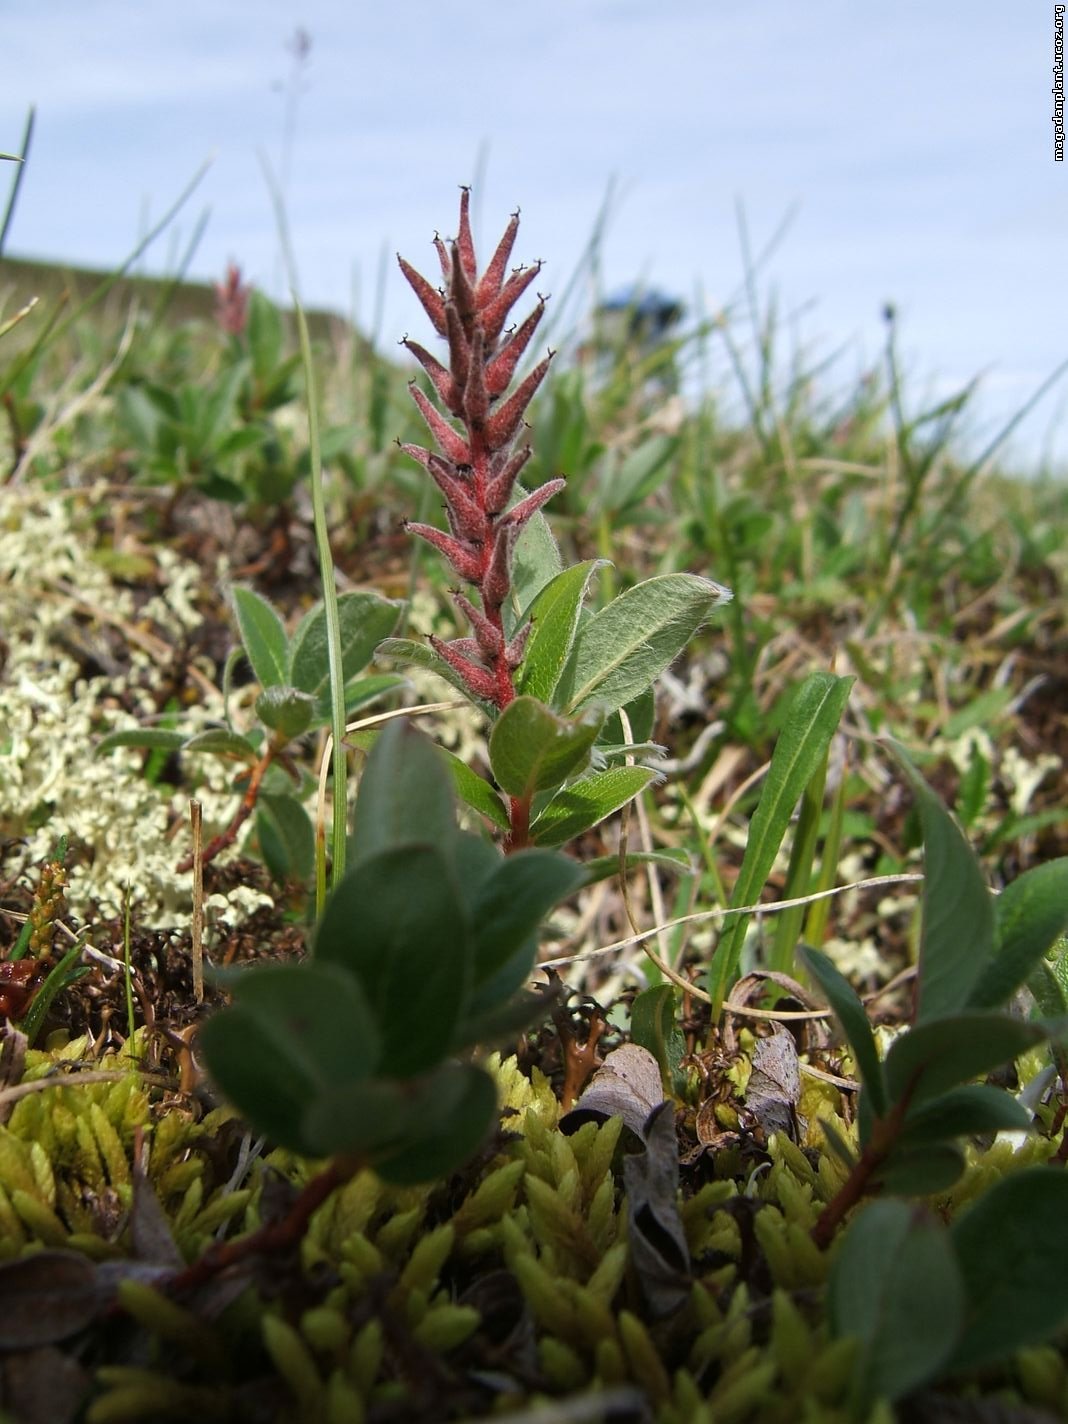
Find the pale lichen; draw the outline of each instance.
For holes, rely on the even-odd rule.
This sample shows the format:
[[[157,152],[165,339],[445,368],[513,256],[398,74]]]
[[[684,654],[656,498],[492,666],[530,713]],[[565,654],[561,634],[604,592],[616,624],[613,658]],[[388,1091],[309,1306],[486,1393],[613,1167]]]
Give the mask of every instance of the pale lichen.
[[[166,549],[157,554],[168,591],[136,609],[131,591],[116,583],[95,557],[91,507],[66,495],[33,492],[8,494],[0,530],[0,621],[7,647],[0,692],[0,837],[8,841],[6,873],[19,875],[50,856],[62,834],[71,845],[67,906],[77,919],[118,916],[128,895],[139,922],[157,929],[188,924],[192,876],[175,871],[186,835],[189,793],[168,792],[144,780],[141,752],[124,748],[99,759],[94,750],[105,733],[137,727],[158,710],[152,695],[161,673],[151,652],[132,645],[122,672],[85,677],[69,648],[71,634],[83,623],[92,629],[92,608],[104,610],[114,626],[149,626],[156,642],[172,643],[200,619],[194,598],[201,572]],[[202,755],[192,764],[209,836],[226,824],[236,803],[228,769],[220,760]],[[222,699],[205,691],[201,704],[181,709],[182,728],[192,733],[221,720]],[[228,896],[227,920],[232,923],[270,901],[259,892],[251,898],[238,890]],[[120,709],[118,699],[125,696],[133,711]]]

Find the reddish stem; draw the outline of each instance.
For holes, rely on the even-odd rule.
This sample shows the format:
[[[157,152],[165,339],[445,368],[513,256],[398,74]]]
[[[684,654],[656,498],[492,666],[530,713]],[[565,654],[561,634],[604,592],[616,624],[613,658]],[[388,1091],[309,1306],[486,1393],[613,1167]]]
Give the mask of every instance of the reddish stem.
[[[281,749],[271,740],[268,744],[263,754],[252,769],[246,791],[229,825],[209,843],[202,855],[202,864],[208,864],[235,840],[238,832],[255,807],[264,776]],[[177,867],[179,874],[188,871],[193,867],[194,858],[192,853],[180,861]]]
[[[336,1188],[350,1179],[363,1164],[353,1159],[334,1158],[325,1169],[306,1184],[284,1217],[266,1224],[247,1236],[231,1242],[216,1243],[196,1261],[164,1282],[167,1289],[176,1294],[189,1291],[204,1284],[225,1269],[251,1255],[276,1253],[297,1245],[304,1235],[310,1218]]]
[[[888,1157],[901,1133],[914,1085],[910,1084],[904,1095],[893,1106],[889,1115],[873,1124],[871,1137],[842,1187],[826,1206],[812,1229],[811,1238],[820,1250],[829,1247],[841,1222],[867,1193],[871,1178]]]

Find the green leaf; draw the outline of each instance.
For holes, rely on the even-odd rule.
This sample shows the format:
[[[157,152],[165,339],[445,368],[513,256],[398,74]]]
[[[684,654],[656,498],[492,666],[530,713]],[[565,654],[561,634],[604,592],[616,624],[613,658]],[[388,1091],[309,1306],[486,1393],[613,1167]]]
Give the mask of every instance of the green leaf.
[[[1029,1130],[1032,1121],[1031,1114],[1005,1090],[987,1084],[971,1084],[955,1088],[910,1110],[907,1114],[899,1141],[906,1146],[940,1142],[956,1137],[971,1136],[1008,1130]]]
[[[911,1103],[917,1105],[1013,1060],[1028,1048],[1047,1039],[1049,1025],[1012,1018],[1005,1014],[987,1011],[968,1011],[960,1014],[915,1025],[893,1042],[884,1063],[891,1102],[900,1101],[911,1087]]]
[[[687,871],[692,868],[689,854],[684,848],[649,851],[630,851],[626,854],[624,869],[628,872],[639,865],[650,864],[677,871]],[[620,874],[620,855],[614,854],[596,857],[582,862],[588,885]]]
[[[402,602],[385,599],[372,592],[351,591],[339,595],[338,602],[343,680],[346,684],[368,664],[379,644],[394,631],[404,606]],[[289,650],[288,681],[310,695],[319,703],[319,715],[330,716],[330,674],[326,614],[322,603],[305,614],[295,633]]]
[[[807,946],[799,946],[798,956],[808,971],[821,987],[835,1013],[852,1053],[858,1072],[870,1098],[871,1106],[876,1116],[882,1117],[888,1108],[885,1076],[865,1008],[849,983],[825,953]]]
[[[273,731],[277,731],[288,740],[300,736],[310,725],[315,708],[315,701],[310,695],[292,686],[275,685],[264,689],[257,697],[255,704],[256,715],[265,726]]]
[[[653,434],[629,453],[602,488],[601,496],[598,502],[605,510],[620,511],[647,498],[664,480],[670,472],[669,462],[677,450],[679,442],[677,437]]]
[[[872,1176],[872,1183],[895,1195],[925,1196],[948,1190],[961,1176],[965,1168],[965,1157],[959,1149],[949,1144],[935,1143],[906,1146],[896,1142],[887,1160]]]
[[[316,1144],[316,1154],[349,1153],[368,1156],[381,1178],[406,1186],[439,1179],[469,1158],[490,1130],[497,1110],[496,1085],[483,1070],[472,1065],[450,1063],[405,1084],[380,1079],[368,1082],[342,1085],[309,1101],[303,1124],[306,1136]]]
[[[719,585],[696,575],[683,573],[658,576],[633,586],[579,626],[572,654],[560,683],[558,702],[573,713],[595,704],[607,713],[613,711],[642,693],[667,668],[714,609],[731,595]]]
[[[685,1040],[677,1023],[675,990],[672,984],[658,984],[640,992],[631,1005],[630,1040],[653,1054],[659,1066],[666,1090],[672,1091],[685,1049]]]
[[[526,524],[517,540],[512,563],[512,592],[518,608],[527,608],[544,587],[561,572],[562,562],[558,546],[543,512],[539,509]],[[517,482],[509,506],[517,503],[529,493]]]
[[[603,718],[595,712],[574,720],[560,718],[532,696],[516,697],[501,714],[492,730],[489,741],[490,762],[495,777],[505,793],[514,797],[529,798],[536,792],[556,788],[587,764],[590,750],[596,740]]]
[[[407,679],[397,674],[376,674],[350,681],[345,688],[345,708],[348,713],[379,699],[389,692],[407,685]]]
[[[997,928],[998,949],[970,994],[969,1006],[979,1008],[991,1007],[1005,1002],[1020,985],[1026,982],[1034,969],[1068,927],[1068,858],[1060,858],[1035,867],[1018,877],[997,898],[994,909]]]
[[[362,1078],[373,1069],[379,1050],[378,1035],[359,987],[350,976],[328,966],[302,965],[261,968],[239,975],[234,986],[235,1006],[213,1014],[201,1028],[197,1041],[215,1083],[253,1126],[280,1145],[298,1153],[315,1153],[302,1125],[306,1106],[321,1089]]]
[[[637,743],[648,742],[651,738],[656,719],[656,701],[654,689],[651,685],[620,709],[627,714],[630,730],[630,736],[625,735],[619,709],[612,713],[605,721],[599,740],[599,748],[605,748],[610,745],[625,744],[632,740]]]
[[[482,881],[474,901],[471,918],[475,931],[474,982],[480,986],[524,945],[529,943],[531,967],[535,957],[538,928],[547,912],[585,883],[584,867],[555,852],[533,848],[519,851],[501,860],[494,872]]]
[[[454,1044],[454,1051],[459,1052],[477,1045],[482,1049],[513,1038],[519,1032],[547,1019],[557,994],[552,989],[538,993],[516,993],[514,989],[509,989],[507,998],[496,1007],[469,1013],[460,1024]]]
[[[247,334],[253,369],[258,381],[262,383],[272,374],[281,357],[283,341],[283,329],[281,316],[274,304],[256,288],[249,294]]]
[[[777,741],[757,808],[752,818],[742,864],[730,898],[730,907],[755,903],[767,879],[788,828],[794,810],[814,772],[822,765],[830,741],[838,726],[854,679],[816,671],[801,684],[792,700],[785,725]],[[709,974],[709,987],[716,1017],[727,989],[736,976],[748,915],[735,915],[721,936]]]
[[[893,1401],[937,1376],[952,1353],[963,1327],[965,1290],[948,1235],[927,1212],[918,1212],[901,1201],[883,1200],[870,1205],[854,1218],[832,1264],[828,1286],[828,1301],[832,1332],[838,1337],[859,1337],[861,1348],[855,1363],[854,1417],[865,1419],[871,1406],[880,1395]]]
[[[952,1225],[950,1234],[965,1285],[967,1300],[966,1328],[949,1364],[953,1370],[970,1370],[1002,1360],[1017,1349],[1044,1341],[1068,1319],[1068,1237],[1064,1231],[1068,1215],[1068,1175],[1051,1167],[1037,1167],[1014,1173],[992,1187]]]
[[[540,592],[522,621],[529,617],[533,625],[517,684],[518,691],[552,705],[552,697],[572,649],[583,603],[592,576],[606,561],[591,559],[567,568],[550,581]]]
[[[225,728],[210,728],[191,737],[185,742],[183,750],[187,752],[207,753],[245,762],[250,764],[258,760],[258,753],[248,738],[232,732]]]
[[[304,806],[293,795],[261,793],[257,802],[257,832],[264,859],[270,872],[278,881],[306,883],[314,872],[314,829]]]
[[[656,778],[657,773],[649,768],[633,766],[613,768],[593,774],[558,792],[546,806],[531,826],[531,839],[542,846],[559,846],[576,837],[622,807]]]
[[[169,752],[174,752],[184,748],[189,739],[185,733],[161,728],[138,728],[109,733],[97,743],[94,754],[98,756],[120,747],[130,747],[159,749]]]
[[[399,719],[387,724],[376,738],[360,779],[351,849],[353,864],[386,848],[415,844],[449,845],[456,829],[454,801],[450,776],[433,744],[406,720]]]
[[[924,854],[923,922],[919,960],[917,1021],[925,1021],[953,1013],[967,1004],[972,991],[991,958],[995,941],[994,907],[979,862],[952,817],[899,747],[892,748],[913,789],[923,830]]]
[[[304,1150],[307,1155],[349,1154],[373,1161],[377,1156],[395,1152],[419,1133],[419,1117],[426,1114],[427,1106],[418,1096],[418,1079],[413,1083],[381,1078],[371,1078],[361,1081],[329,1085],[309,1095],[305,1103],[299,1127],[308,1146]]]
[[[454,754],[445,749],[440,749],[453,778],[453,785],[457,794],[465,804],[492,822],[499,829],[506,832],[511,828],[508,813],[499,794],[492,785]]]
[[[418,1137],[409,1145],[387,1156],[375,1165],[381,1179],[397,1185],[410,1185],[441,1180],[471,1157],[491,1131],[498,1109],[496,1084],[484,1070],[469,1064],[446,1064],[432,1075],[430,1091],[431,1100],[419,1125]]]
[[[250,588],[237,585],[232,588],[231,593],[241,638],[250,663],[257,679],[264,688],[288,682],[287,665],[288,643],[283,622],[273,606]]]
[[[474,954],[470,928],[448,859],[438,845],[404,845],[361,856],[329,898],[316,935],[314,953],[316,962],[338,964],[360,981],[384,1040],[382,1071],[402,1077],[417,1073],[439,1062],[447,1052],[469,992]]]

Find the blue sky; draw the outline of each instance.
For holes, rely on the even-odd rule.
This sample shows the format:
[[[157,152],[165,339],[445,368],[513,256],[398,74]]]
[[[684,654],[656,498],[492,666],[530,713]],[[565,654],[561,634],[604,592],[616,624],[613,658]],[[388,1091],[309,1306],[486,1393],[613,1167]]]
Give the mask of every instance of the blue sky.
[[[610,181],[616,186],[598,277],[607,291],[639,279],[714,311],[737,296],[743,273],[735,208],[742,203],[753,248],[761,249],[791,210],[794,221],[759,276],[813,360],[842,348],[836,379],[842,385],[880,358],[882,305],[895,302],[914,406],[983,375],[972,438],[991,433],[1068,354],[1068,287],[1065,276],[1068,165],[1054,163],[1052,129],[1053,0],[899,0],[895,3],[687,0],[541,0],[537,7],[481,0],[386,5],[380,0],[195,0],[7,0],[0,23],[6,74],[0,102],[0,150],[17,147],[28,103],[38,104],[37,134],[8,249],[104,267],[118,263],[209,154],[213,165],[174,229],[148,252],[143,270],[166,270],[206,206],[211,218],[192,265],[195,275],[217,277],[231,257],[269,290],[279,283],[278,240],[258,153],[281,170],[289,39],[301,25],[312,38],[299,101],[286,199],[305,300],[351,310],[370,323],[381,256],[397,249],[433,273],[432,233],[454,229],[457,188],[485,164],[476,198],[484,250],[518,204],[524,213],[516,260],[546,259],[545,290],[562,294],[590,235]],[[1068,384],[1058,385],[1015,438],[1018,459],[1068,467]],[[422,322],[393,265],[388,266],[381,326],[384,346]]]

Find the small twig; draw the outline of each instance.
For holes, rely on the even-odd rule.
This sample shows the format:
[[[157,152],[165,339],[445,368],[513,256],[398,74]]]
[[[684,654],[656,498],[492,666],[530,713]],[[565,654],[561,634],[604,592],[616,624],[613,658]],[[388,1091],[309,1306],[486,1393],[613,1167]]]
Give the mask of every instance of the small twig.
[[[334,1158],[326,1168],[306,1184],[285,1216],[276,1221],[269,1222],[248,1236],[229,1242],[216,1243],[191,1265],[160,1284],[174,1293],[187,1292],[206,1283],[224,1270],[253,1255],[267,1255],[283,1251],[298,1244],[302,1238],[312,1215],[328,1198],[335,1189],[349,1180],[364,1164],[354,1159]]]
[[[272,739],[251,771],[248,786],[240,804],[229,825],[207,845],[202,854],[202,864],[206,865],[215,859],[220,853],[234,842],[239,831],[254,809],[262,782],[267,771],[281,750]],[[194,867],[195,851],[180,861],[176,868],[179,874],[187,872]]]

